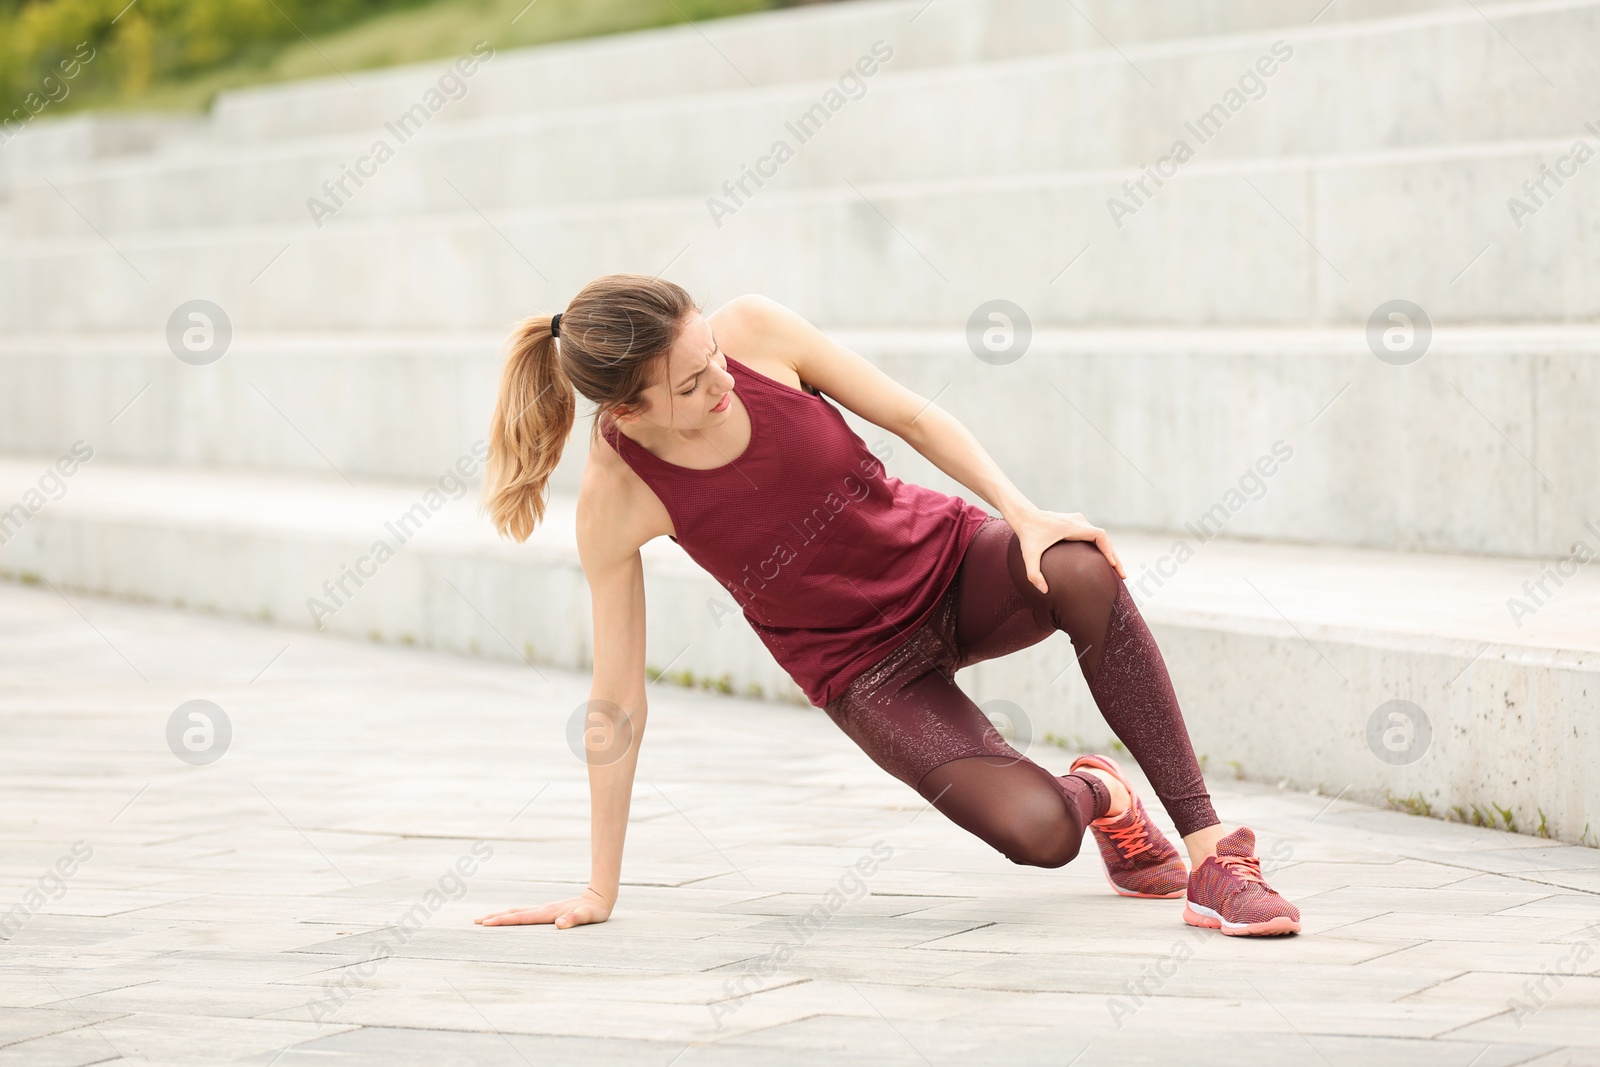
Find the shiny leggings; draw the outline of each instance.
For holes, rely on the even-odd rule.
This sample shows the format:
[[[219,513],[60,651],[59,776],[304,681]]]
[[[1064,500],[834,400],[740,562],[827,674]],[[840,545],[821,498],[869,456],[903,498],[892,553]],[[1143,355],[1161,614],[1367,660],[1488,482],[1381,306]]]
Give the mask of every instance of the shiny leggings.
[[[824,710],[880,766],[912,787],[949,818],[1018,864],[1058,868],[1077,856],[1087,824],[1108,811],[1110,795],[1103,781],[1086,774],[1054,775],[1007,744],[988,717],[953,681],[957,669],[1031,646],[1059,631],[1068,634],[1091,694],[1109,726],[1149,778],[1153,790],[1182,836],[1217,823],[1165,664],[1124,582],[1092,541],[1059,541],[1045,549],[1038,564],[1050,591],[1043,593],[1028,581],[1017,535],[1003,519],[991,516],[973,536],[956,575],[929,619],[890,655],[860,676]]]

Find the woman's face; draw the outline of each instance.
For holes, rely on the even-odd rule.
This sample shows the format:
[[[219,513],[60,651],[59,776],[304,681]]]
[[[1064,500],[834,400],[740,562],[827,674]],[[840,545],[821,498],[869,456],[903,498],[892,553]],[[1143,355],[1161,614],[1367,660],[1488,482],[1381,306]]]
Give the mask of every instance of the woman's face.
[[[694,311],[685,319],[686,323],[663,363],[667,372],[645,391],[649,406],[637,418],[638,423],[680,431],[709,429],[727,418],[732,409],[731,393],[735,380],[727,369],[726,358],[717,344],[709,325],[701,313]]]

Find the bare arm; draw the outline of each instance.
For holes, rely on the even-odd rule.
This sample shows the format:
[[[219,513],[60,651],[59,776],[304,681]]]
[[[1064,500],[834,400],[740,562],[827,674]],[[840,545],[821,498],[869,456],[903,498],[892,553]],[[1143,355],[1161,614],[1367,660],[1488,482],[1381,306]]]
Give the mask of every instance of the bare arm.
[[[614,906],[617,897],[633,782],[647,717],[645,677],[645,598],[642,561],[637,547],[623,555],[602,535],[584,538],[584,522],[580,517],[580,554],[591,589],[594,636],[594,672],[584,731],[591,799],[591,890]]]
[[[1106,531],[1087,522],[1082,513],[1057,513],[1038,509],[1015,486],[966,427],[946,411],[907,388],[865,358],[833,341],[799,314],[768,298],[745,294],[716,311],[718,336],[732,346],[758,347],[765,357],[792,368],[803,382],[811,384],[859,416],[902,438],[935,466],[998,510],[1018,535],[1030,582],[1048,592],[1037,562],[1044,549],[1062,539],[1093,540],[1121,578],[1127,575]]]
[[[513,908],[477,919],[483,925],[552,923],[558,928],[606,921],[617,901],[633,781],[647,717],[645,674],[645,596],[640,545],[654,534],[629,501],[630,491],[592,464],[586,468],[577,514],[577,537],[580,558],[592,597],[594,671],[583,726],[591,805],[591,873],[588,888],[579,896],[532,908]]]

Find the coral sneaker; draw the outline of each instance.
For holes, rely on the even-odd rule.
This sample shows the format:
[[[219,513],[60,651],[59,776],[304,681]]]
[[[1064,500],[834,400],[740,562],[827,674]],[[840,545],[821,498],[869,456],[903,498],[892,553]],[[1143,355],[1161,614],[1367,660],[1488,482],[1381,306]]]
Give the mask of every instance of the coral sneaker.
[[[1117,893],[1124,896],[1167,899],[1182,896],[1189,881],[1188,872],[1176,849],[1159,829],[1150,822],[1142,802],[1116,762],[1107,756],[1084,755],[1072,762],[1071,772],[1085,767],[1109,773],[1127,788],[1131,801],[1124,811],[1114,816],[1106,816],[1089,823],[1104,862],[1107,881]]]
[[[1183,920],[1190,925],[1221,930],[1226,936],[1296,934],[1300,929],[1300,914],[1297,908],[1271,888],[1262,878],[1253,833],[1248,827],[1241,827],[1219,841],[1216,856],[1207,858],[1196,867],[1189,880]]]

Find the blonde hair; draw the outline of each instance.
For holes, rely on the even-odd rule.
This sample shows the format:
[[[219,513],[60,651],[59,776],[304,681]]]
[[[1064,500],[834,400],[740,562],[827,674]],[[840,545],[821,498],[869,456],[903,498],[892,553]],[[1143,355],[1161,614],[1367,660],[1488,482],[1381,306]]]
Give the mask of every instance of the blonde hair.
[[[513,328],[489,427],[483,502],[498,533],[524,542],[544,517],[546,489],[575,421],[577,393],[598,405],[590,435],[591,447],[598,432],[599,416],[642,405],[644,391],[653,382],[655,365],[676,341],[688,315],[699,309],[688,292],[674,283],[646,275],[621,273],[598,277],[583,288],[561,313],[558,339],[551,334],[552,315],[540,313],[521,320]]]

